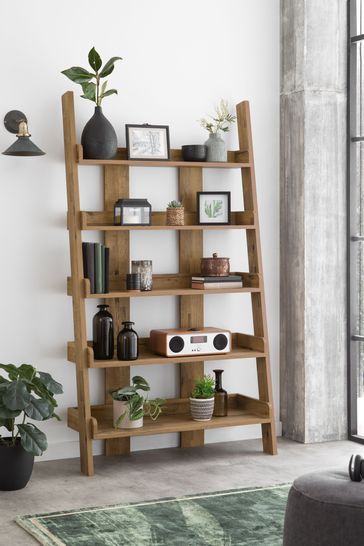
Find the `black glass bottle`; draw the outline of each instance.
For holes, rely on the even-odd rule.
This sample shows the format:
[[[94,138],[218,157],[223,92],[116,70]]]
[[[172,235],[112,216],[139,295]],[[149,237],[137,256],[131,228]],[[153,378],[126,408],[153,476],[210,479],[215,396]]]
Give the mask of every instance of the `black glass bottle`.
[[[108,360],[113,358],[114,354],[114,336],[113,317],[106,309],[110,306],[106,305],[99,305],[97,306],[100,310],[96,313],[93,319],[93,342],[94,358],[97,360]]]
[[[136,360],[138,357],[138,336],[136,332],[132,329],[132,325],[134,325],[134,322],[129,321],[125,321],[121,323],[124,325],[123,329],[119,332],[117,340],[117,355],[119,360]]]
[[[215,399],[213,416],[227,416],[228,412],[228,396],[227,391],[224,390],[222,386],[222,374],[224,370],[218,369],[214,370],[215,375]]]

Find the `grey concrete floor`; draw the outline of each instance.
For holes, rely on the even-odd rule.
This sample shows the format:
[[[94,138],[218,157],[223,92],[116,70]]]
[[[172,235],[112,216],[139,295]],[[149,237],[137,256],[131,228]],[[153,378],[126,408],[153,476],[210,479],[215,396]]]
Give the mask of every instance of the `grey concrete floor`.
[[[212,444],[203,448],[181,449],[176,448],[137,452],[125,457],[95,457],[95,476],[88,478],[79,473],[79,459],[71,459],[36,463],[30,483],[25,489],[13,492],[0,492],[0,546],[30,546],[38,543],[14,523],[15,516],[101,505],[136,501],[245,487],[289,483],[296,477],[304,473],[329,468],[347,469],[349,457],[352,453],[364,453],[364,447],[352,442],[346,441],[315,444],[300,444],[279,438],[279,451],[277,456],[264,455],[261,450],[261,441],[257,440]]]

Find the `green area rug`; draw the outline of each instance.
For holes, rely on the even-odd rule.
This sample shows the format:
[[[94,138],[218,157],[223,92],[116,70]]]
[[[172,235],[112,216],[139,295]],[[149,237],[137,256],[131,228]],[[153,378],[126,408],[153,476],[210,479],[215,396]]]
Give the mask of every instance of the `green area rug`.
[[[83,509],[70,511],[26,516],[19,516],[15,521],[42,544],[48,546],[225,546],[281,546],[284,515],[287,497],[290,485],[282,485],[263,488],[233,490],[185,497]]]

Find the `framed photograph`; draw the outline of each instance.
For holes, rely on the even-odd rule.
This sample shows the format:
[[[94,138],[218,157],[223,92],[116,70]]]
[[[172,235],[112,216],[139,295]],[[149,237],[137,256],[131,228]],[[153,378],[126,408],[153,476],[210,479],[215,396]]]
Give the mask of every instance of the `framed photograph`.
[[[161,125],[150,125],[148,124],[140,125],[126,124],[126,140],[128,159],[143,160],[169,160],[170,156],[169,127]]]
[[[219,225],[217,224],[225,225],[230,224],[230,208],[231,192],[197,192],[197,218],[198,224],[206,224]]]

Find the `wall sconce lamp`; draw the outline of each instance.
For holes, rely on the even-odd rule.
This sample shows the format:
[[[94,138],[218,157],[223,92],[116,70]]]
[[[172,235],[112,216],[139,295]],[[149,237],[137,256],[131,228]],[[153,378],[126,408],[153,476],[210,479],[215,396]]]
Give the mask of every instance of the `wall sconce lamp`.
[[[4,125],[7,130],[17,136],[17,140],[8,148],[3,153],[4,155],[19,156],[34,156],[45,155],[45,153],[30,140],[30,134],[28,131],[27,119],[24,113],[16,110],[12,110],[7,113],[4,119]]]

